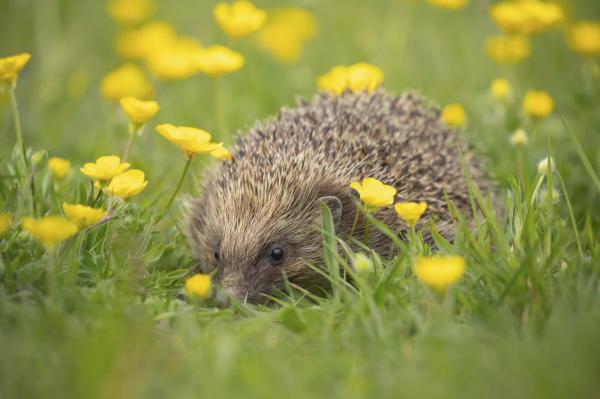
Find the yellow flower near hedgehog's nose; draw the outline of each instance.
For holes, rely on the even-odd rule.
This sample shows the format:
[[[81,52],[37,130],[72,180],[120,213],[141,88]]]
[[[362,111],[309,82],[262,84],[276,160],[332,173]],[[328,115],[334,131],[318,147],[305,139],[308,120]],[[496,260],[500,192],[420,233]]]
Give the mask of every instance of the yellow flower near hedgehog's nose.
[[[67,218],[78,225],[81,228],[87,227],[93,225],[97,223],[101,220],[107,215],[107,211],[79,204],[69,204],[65,202],[62,205],[63,210]]]
[[[575,24],[568,30],[567,37],[567,42],[570,48],[581,54],[589,56],[600,56],[600,23],[596,23],[583,21]]]
[[[48,161],[48,167],[50,171],[53,178],[57,180],[60,180],[67,176],[70,171],[71,167],[71,161],[58,157],[51,157]]]
[[[341,95],[344,91],[349,90],[355,93],[365,91],[371,93],[376,90],[378,86],[382,83],[384,78],[383,71],[378,67],[365,63],[358,63],[350,66],[336,66],[324,75],[320,76],[317,82],[320,90],[329,92],[335,95]]]
[[[429,257],[416,257],[414,264],[414,270],[415,274],[420,281],[431,288],[439,292],[443,293],[452,285],[459,281],[465,270],[465,259],[459,256],[433,256]]]
[[[466,122],[466,114],[462,105],[455,103],[447,105],[443,108],[441,116],[442,120],[449,126],[457,128],[463,126]]]
[[[363,178],[362,183],[358,182],[352,182],[349,186],[358,192],[361,201],[371,210],[377,209],[383,207],[393,204],[397,190],[392,186],[385,184],[378,180],[373,178]]]
[[[203,274],[196,274],[189,278],[185,280],[185,289],[188,296],[192,297],[196,297],[202,299],[207,297],[210,293],[212,285],[211,279],[209,275]]]
[[[102,181],[111,179],[127,170],[131,165],[128,163],[121,163],[119,156],[102,156],[97,159],[95,163],[87,163],[79,170],[85,175],[93,179]]]
[[[157,132],[170,141],[178,145],[181,149],[188,157],[197,154],[210,153],[215,150],[217,155],[224,155],[221,149],[223,147],[221,143],[214,143],[210,141],[211,137],[210,133],[198,128],[180,126],[176,126],[169,124],[163,124],[156,126]]]
[[[127,24],[134,24],[145,20],[153,14],[155,10],[155,4],[150,0],[109,0],[107,7],[107,11],[110,16],[119,22]]]
[[[133,64],[125,64],[108,73],[101,81],[100,89],[103,96],[109,100],[118,102],[121,98],[131,96],[144,99],[152,96],[153,90],[144,73],[139,67]]]
[[[214,78],[225,74],[234,72],[242,68],[245,62],[243,55],[224,46],[216,45],[202,49],[193,55],[193,61],[198,71]]]
[[[20,71],[26,66],[32,56],[28,53],[21,53],[16,55],[0,58],[0,81],[4,83],[14,83]]]
[[[550,115],[553,111],[554,107],[554,102],[551,96],[547,92],[543,91],[530,90],[527,93],[523,101],[523,110],[534,119],[543,119]]]
[[[134,97],[125,97],[120,100],[120,104],[127,117],[131,123],[139,125],[145,124],[150,119],[160,110],[159,104],[155,101],[148,101],[140,100]]]
[[[47,251],[52,251],[57,244],[74,235],[78,230],[78,226],[71,221],[59,216],[46,216],[39,219],[35,219],[26,217],[22,220],[23,229],[31,235],[35,239],[41,242]]]
[[[145,180],[145,175],[143,171],[137,169],[133,169],[125,172],[114,177],[110,182],[106,188],[107,193],[126,199],[138,194],[145,189],[149,182]]]
[[[427,203],[423,202],[401,202],[394,205],[395,213],[410,227],[414,227],[420,219],[423,214],[427,208]]]
[[[252,33],[260,29],[266,20],[267,14],[264,10],[259,9],[251,2],[243,0],[238,0],[231,3],[220,3],[215,6],[213,14],[218,26],[230,37],[237,39]]]
[[[10,227],[11,223],[11,218],[9,214],[4,213],[0,213],[0,235],[2,235],[7,232]]]

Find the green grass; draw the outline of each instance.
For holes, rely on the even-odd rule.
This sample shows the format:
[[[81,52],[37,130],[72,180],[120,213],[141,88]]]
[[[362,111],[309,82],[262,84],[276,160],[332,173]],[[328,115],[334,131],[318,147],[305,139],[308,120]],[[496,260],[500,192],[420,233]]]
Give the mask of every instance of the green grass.
[[[184,195],[195,195],[206,157],[195,160],[176,204],[159,224],[155,220],[175,186],[185,162],[176,148],[149,128],[133,149],[131,163],[146,172],[150,184],[145,192],[132,200],[116,220],[67,241],[51,256],[16,226],[0,239],[0,398],[56,397],[61,398],[180,397],[440,397],[591,398],[600,397],[600,281],[599,204],[600,138],[600,80],[597,61],[585,60],[567,49],[560,28],[533,39],[533,56],[515,67],[493,65],[483,51],[483,38],[498,32],[486,14],[489,2],[475,2],[465,11],[447,12],[415,2],[301,1],[319,19],[320,31],[297,64],[279,65],[245,39],[235,46],[247,56],[247,67],[223,80],[222,101],[227,128],[214,134],[231,144],[235,133],[270,115],[299,96],[313,96],[316,78],[334,65],[366,61],[383,67],[387,90],[398,93],[413,87],[441,105],[457,101],[465,105],[470,123],[461,133],[485,158],[497,185],[498,216],[483,196],[472,187],[472,201],[478,215],[472,225],[457,213],[457,233],[451,244],[436,236],[438,249],[428,248],[416,236],[408,242],[397,242],[401,255],[388,261],[373,255],[376,270],[370,275],[352,276],[350,285],[337,274],[351,273],[343,243],[335,240],[324,209],[327,269],[334,289],[328,298],[304,298],[296,291],[283,296],[279,305],[258,307],[242,304],[224,310],[186,299],[181,285],[195,263],[186,243],[180,205]],[[72,160],[75,169],[66,181],[53,185],[42,160],[35,177],[37,213],[58,213],[61,201],[86,201],[89,184],[76,169],[99,156],[122,153],[127,143],[127,124],[116,108],[101,98],[97,87],[102,76],[120,62],[111,45],[118,27],[104,14],[102,1],[5,1],[0,19],[0,56],[28,50],[34,57],[20,77],[17,91],[25,139],[30,154],[41,150]],[[181,82],[157,83],[157,98],[163,109],[153,121],[215,129],[210,80],[199,76]],[[20,206],[29,209],[29,190],[16,175],[20,170],[9,97],[0,97],[0,212],[15,213]],[[414,255],[425,252],[463,255],[467,261],[465,277],[442,298],[425,287],[410,272]],[[161,2],[157,15],[175,25],[180,33],[194,36],[206,44],[225,40],[211,19],[212,2],[182,1]],[[530,88],[549,90],[557,103],[552,117],[533,125],[520,113],[521,96]],[[493,103],[487,88],[495,77],[509,78],[515,92],[513,101],[504,108]],[[520,125],[529,130],[531,141],[521,152],[525,180],[518,181],[518,152],[508,144],[508,135]],[[600,4],[584,0],[563,3],[573,18],[600,19]],[[549,181],[536,174],[536,163],[549,154],[556,159],[557,171]],[[539,200],[534,190],[537,183],[558,189],[561,198],[554,204]],[[75,75],[87,83],[79,96],[72,97],[68,88]],[[282,2],[256,1],[267,9]]]

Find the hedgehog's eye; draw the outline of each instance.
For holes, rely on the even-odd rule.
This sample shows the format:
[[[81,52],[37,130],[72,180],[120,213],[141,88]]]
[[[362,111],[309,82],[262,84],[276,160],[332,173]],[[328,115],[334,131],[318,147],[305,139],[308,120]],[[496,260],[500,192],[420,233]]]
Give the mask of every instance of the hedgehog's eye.
[[[283,247],[279,245],[274,245],[270,247],[269,248],[267,254],[268,259],[271,264],[274,265],[280,264],[283,260],[285,256],[285,251]]]
[[[215,260],[219,261],[218,260],[220,259],[220,255],[218,251],[216,251],[213,253]]]

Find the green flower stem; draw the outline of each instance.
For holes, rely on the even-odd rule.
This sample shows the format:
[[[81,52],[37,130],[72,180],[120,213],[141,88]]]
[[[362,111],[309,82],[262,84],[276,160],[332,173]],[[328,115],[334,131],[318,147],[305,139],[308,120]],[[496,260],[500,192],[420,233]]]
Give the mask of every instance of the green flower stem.
[[[516,151],[517,151],[517,169],[518,177],[522,186],[523,190],[526,191],[527,189],[527,183],[525,177],[524,165],[523,158],[523,153],[522,148],[518,147]]]
[[[131,123],[129,123],[129,132],[130,138],[122,159],[122,162],[126,162],[128,159],[133,146],[136,139],[140,132],[143,127],[143,125],[138,125]]]
[[[22,132],[20,116],[15,90],[14,86],[9,89],[10,95],[10,99],[12,112],[15,125],[15,130],[16,134],[17,144],[19,146],[23,162],[25,166],[26,172],[29,168],[29,164],[26,155],[26,151],[23,139]]]
[[[164,215],[168,210],[173,202],[179,191],[186,176],[192,160],[193,160],[193,155],[190,155],[187,160],[185,164],[184,168],[178,183],[174,191],[167,204],[158,218],[157,221],[161,220]]]

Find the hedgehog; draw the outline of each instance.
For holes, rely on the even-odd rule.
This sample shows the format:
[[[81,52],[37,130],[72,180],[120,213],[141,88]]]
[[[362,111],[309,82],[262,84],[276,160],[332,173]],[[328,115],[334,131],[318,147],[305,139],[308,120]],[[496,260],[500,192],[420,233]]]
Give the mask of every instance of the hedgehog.
[[[321,224],[320,202],[330,207],[337,235],[348,240],[351,233],[358,238],[364,237],[364,221],[352,231],[355,217],[362,218],[350,183],[370,176],[397,188],[396,202],[412,201],[428,203],[427,210],[419,223],[434,222],[438,232],[449,240],[453,237],[454,224],[448,209],[449,201],[463,213],[470,214],[470,206],[465,172],[484,190],[489,185],[480,162],[456,133],[441,121],[439,110],[415,92],[393,95],[379,89],[371,93],[347,91],[339,96],[322,93],[310,100],[299,100],[295,108],[282,108],[278,115],[263,123],[259,122],[245,134],[241,134],[232,152],[233,159],[207,170],[202,181],[200,196],[189,203],[187,213],[188,237],[202,273],[210,273],[223,291],[251,303],[261,303],[289,283],[310,291],[327,287],[327,280],[314,268],[323,265],[322,232],[316,227]],[[374,211],[374,216],[402,235],[408,228],[390,206]],[[383,256],[390,254],[390,239],[377,229],[369,228],[368,245]],[[426,240],[431,241],[431,233],[425,233]]]

